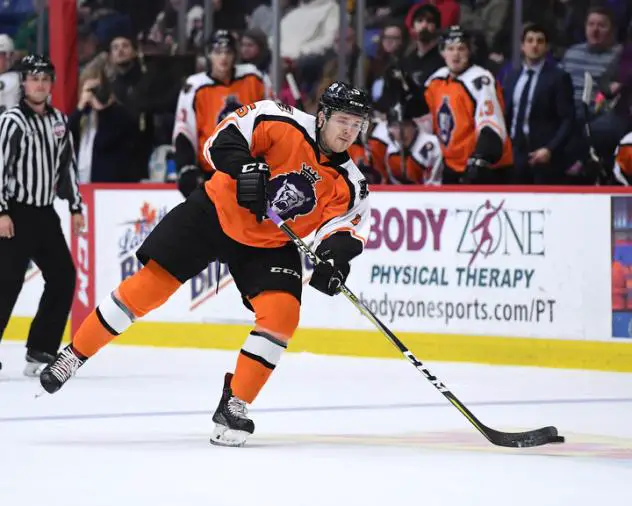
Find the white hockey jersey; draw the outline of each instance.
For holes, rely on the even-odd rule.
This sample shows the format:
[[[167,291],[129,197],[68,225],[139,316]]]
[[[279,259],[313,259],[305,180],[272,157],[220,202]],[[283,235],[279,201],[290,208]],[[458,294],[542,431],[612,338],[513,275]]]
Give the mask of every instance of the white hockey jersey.
[[[20,91],[21,83],[19,73],[13,71],[10,71],[0,74],[0,113],[18,104],[21,97],[21,89]]]

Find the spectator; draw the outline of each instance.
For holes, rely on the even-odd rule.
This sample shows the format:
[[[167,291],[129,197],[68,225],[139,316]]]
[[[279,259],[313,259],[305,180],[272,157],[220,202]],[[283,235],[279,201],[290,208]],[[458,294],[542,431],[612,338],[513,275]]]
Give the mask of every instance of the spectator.
[[[266,35],[263,31],[257,28],[253,28],[245,31],[240,39],[239,51],[241,63],[250,63],[254,65],[263,73],[269,73],[269,69],[271,57]]]
[[[604,112],[597,117],[591,120],[591,126],[592,140],[597,151],[604,159],[605,166],[612,166],[614,150],[622,137],[632,129],[632,25],[629,29],[628,38],[620,54],[605,72],[599,84],[601,95],[604,99],[601,106]]]
[[[126,15],[112,8],[106,0],[98,1],[92,4],[91,9],[87,18],[85,14],[78,19],[84,18],[84,23],[88,25],[91,33],[93,34],[101,48],[106,48],[114,34],[121,33],[132,33],[132,24],[130,18]]]
[[[328,58],[326,51],[333,47],[339,27],[339,6],[337,0],[302,0],[299,6],[289,11],[281,21],[281,56],[291,61],[301,87],[308,95],[313,96],[316,87],[322,76],[324,66]]]
[[[243,4],[243,1],[235,0],[213,0],[214,15],[213,18],[213,26],[214,30],[243,31],[246,27],[246,11]]]
[[[551,27],[552,39],[552,53],[556,58],[561,59],[568,48],[574,45],[579,44],[585,41],[585,22],[590,5],[588,0],[540,0],[532,6],[528,19],[533,21],[544,22]]]
[[[204,11],[202,7],[198,6],[194,6],[187,12],[187,24],[186,28],[187,38],[187,49],[190,51],[194,51],[197,53],[202,53],[206,42],[204,39]]]
[[[459,24],[460,16],[460,7],[457,0],[422,0],[417,2],[410,8],[406,17],[406,25],[411,32],[414,31],[414,20],[419,9],[424,6],[429,5],[435,6],[440,14],[439,18],[441,21],[437,28],[446,28],[450,26]]]
[[[614,44],[614,29],[612,15],[609,10],[603,7],[592,7],[588,12],[585,25],[586,42],[572,46],[567,50],[561,63],[561,67],[571,75],[574,91],[574,97],[579,114],[583,117],[583,109],[581,101],[584,84],[584,72],[588,71],[596,82],[598,81],[620,52],[622,47]],[[596,90],[594,88],[591,99],[591,105],[594,105],[594,98]]]
[[[274,21],[271,4],[271,0],[259,0],[254,7],[251,7],[250,14],[246,16],[247,26],[248,29],[257,28],[263,31],[268,37],[272,36]],[[294,0],[279,0],[279,6],[282,19],[288,11],[294,6]]]
[[[485,34],[485,40],[488,48],[495,47],[496,38],[507,21],[510,4],[508,0],[460,0],[460,25],[469,32],[479,32]]]
[[[41,2],[37,0],[33,0],[34,12],[34,16],[20,26],[14,37],[15,50],[20,54],[31,54],[37,52],[38,13]],[[44,28],[43,39],[43,54],[48,55],[49,49],[49,27],[48,6],[49,0],[45,0],[43,6],[43,24]]]
[[[404,52],[408,45],[408,34],[404,26],[394,22],[387,22],[384,27],[381,33],[376,56],[371,59],[369,66],[369,73],[367,82],[372,89],[371,93],[373,102],[378,100],[382,93],[384,85],[384,75],[387,68],[394,65],[401,66],[401,62]]]
[[[21,97],[21,84],[19,72],[12,70],[14,50],[13,40],[7,34],[0,34],[0,113],[18,104]]]
[[[165,0],[165,5],[163,10],[158,14],[154,23],[149,32],[149,40],[159,44],[164,43],[168,45],[172,45],[175,43],[177,34],[178,12],[179,4],[181,0]]]
[[[285,15],[281,21],[281,56],[285,58],[297,59],[317,55],[322,55],[329,48],[333,47],[335,36],[339,27],[339,4],[337,0],[301,0],[300,4]]]
[[[428,78],[445,64],[438,47],[439,31],[442,24],[442,17],[438,8],[431,4],[423,4],[415,12],[412,24],[413,30],[414,44],[413,48],[404,59],[402,63],[402,68],[405,73],[409,75],[417,86],[422,87]]]
[[[399,23],[403,24],[405,23],[410,30],[410,23],[407,22],[407,16],[410,15],[411,4],[414,3],[414,0],[366,0],[366,6],[367,10],[366,23],[367,27],[376,28],[381,28],[387,20],[393,20]]]
[[[178,89],[172,87],[172,82],[168,77],[168,69],[157,70],[154,66],[146,65],[138,56],[134,42],[128,34],[115,35],[110,44],[108,74],[113,94],[119,103],[126,108],[135,119],[138,134],[136,146],[134,153],[135,157],[130,170],[130,181],[139,181],[147,178],[148,164],[149,157],[154,145],[154,114],[164,112],[174,112],[176,104]]]
[[[132,173],[133,154],[135,147],[135,137],[138,132],[134,118],[124,107],[117,103],[108,82],[103,73],[103,65],[96,63],[86,68],[81,78],[81,90],[77,108],[69,117],[69,128],[73,135],[75,149],[77,153],[79,183],[116,182],[129,182]]]
[[[79,69],[84,68],[89,62],[93,60],[98,53],[99,46],[98,39],[87,24],[78,26],[77,31],[77,49]]]
[[[505,100],[505,117],[512,141],[514,161],[514,183],[519,184],[562,184],[564,180],[564,173],[568,163],[564,156],[566,144],[572,134],[575,118],[572,83],[568,73],[560,69],[553,63],[546,60],[549,40],[548,33],[544,27],[535,23],[526,25],[522,34],[523,65],[508,75],[504,88]]]
[[[324,63],[319,85],[315,93],[316,96],[320,96],[332,83],[338,79],[338,55],[343,49],[340,44],[340,33],[335,36],[334,46],[325,53]],[[343,78],[348,82],[352,82],[356,67],[359,54],[359,49],[356,43],[355,28],[349,25],[345,32],[345,44],[344,49],[346,56],[346,63],[347,75]]]

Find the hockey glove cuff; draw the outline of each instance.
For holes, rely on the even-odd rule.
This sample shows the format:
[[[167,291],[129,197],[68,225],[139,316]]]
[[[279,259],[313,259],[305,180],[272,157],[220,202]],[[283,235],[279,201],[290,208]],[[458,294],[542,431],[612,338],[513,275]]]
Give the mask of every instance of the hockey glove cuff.
[[[244,164],[236,178],[237,184],[237,201],[239,205],[247,209],[255,215],[259,224],[265,219],[267,208],[267,185],[270,174],[270,170],[268,164],[263,161],[256,161],[256,162]]]

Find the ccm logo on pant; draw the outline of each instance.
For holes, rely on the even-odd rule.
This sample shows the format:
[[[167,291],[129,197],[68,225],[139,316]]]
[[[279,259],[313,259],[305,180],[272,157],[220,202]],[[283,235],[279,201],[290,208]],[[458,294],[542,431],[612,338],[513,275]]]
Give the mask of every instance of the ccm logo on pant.
[[[291,269],[279,267],[271,267],[271,272],[274,273],[280,273],[284,274],[291,275],[301,280],[301,276],[295,271]]]

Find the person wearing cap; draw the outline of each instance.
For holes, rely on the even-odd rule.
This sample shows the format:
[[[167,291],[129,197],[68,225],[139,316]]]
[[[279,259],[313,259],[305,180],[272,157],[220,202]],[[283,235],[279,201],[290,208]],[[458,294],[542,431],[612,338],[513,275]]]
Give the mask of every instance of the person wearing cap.
[[[236,64],[237,41],[231,33],[225,30],[218,30],[212,36],[209,46],[209,57],[210,69],[206,72],[198,73],[188,77],[179,95],[172,140],[175,148],[175,159],[178,176],[178,187],[182,194],[186,197],[203,181],[209,178],[214,170],[205,158],[204,145],[220,121],[229,113],[243,106],[266,98],[270,90],[269,79],[252,64]]]
[[[0,113],[18,104],[21,96],[20,79],[19,73],[11,70],[14,50],[14,43],[10,36],[6,34],[0,34]]]
[[[505,124],[503,99],[500,87],[491,73],[480,66],[471,63],[471,37],[459,26],[452,26],[442,35],[441,50],[446,66],[434,73],[426,82],[425,97],[432,119],[434,133],[439,139],[444,159],[443,183],[499,184],[508,183],[513,162],[511,141]]]
[[[413,18],[412,31],[415,43],[414,49],[407,54],[402,63],[402,68],[405,73],[409,74],[416,85],[423,86],[426,80],[435,72],[444,66],[444,61],[439,50],[439,40],[441,25],[441,13],[435,5],[429,4],[424,4],[416,10]]]

